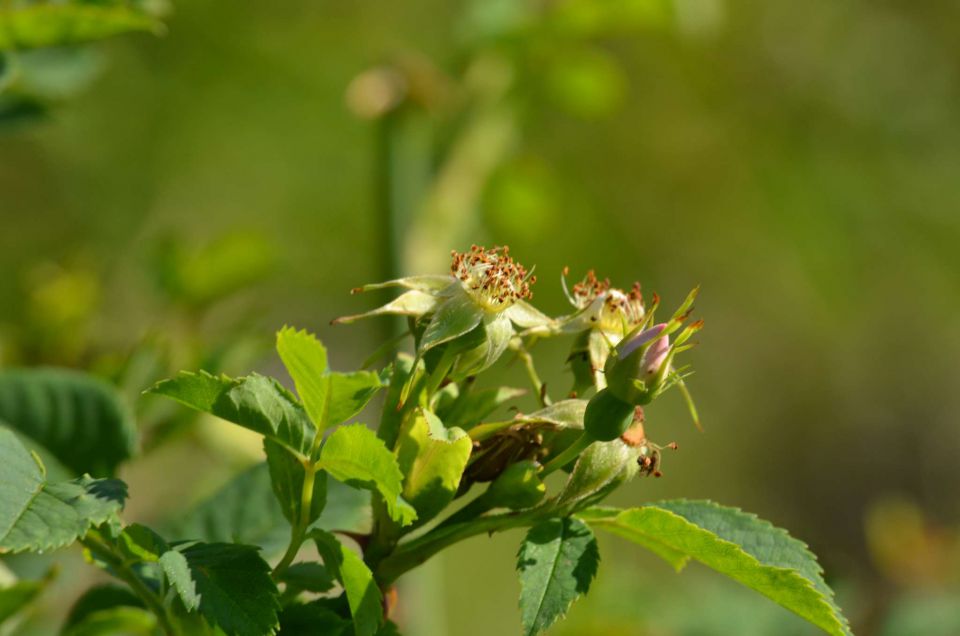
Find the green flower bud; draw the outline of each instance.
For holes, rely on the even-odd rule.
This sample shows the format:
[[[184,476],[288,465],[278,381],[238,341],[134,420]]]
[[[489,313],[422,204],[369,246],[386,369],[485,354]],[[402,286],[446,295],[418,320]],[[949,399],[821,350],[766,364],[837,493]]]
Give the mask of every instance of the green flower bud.
[[[639,448],[629,446],[619,439],[613,441],[593,443],[581,454],[563,489],[551,504],[559,514],[566,515],[598,503],[619,486],[636,476],[640,469],[638,462],[640,452]]]
[[[527,460],[513,464],[501,473],[491,485],[484,496],[487,501],[494,507],[503,507],[515,510],[532,507],[542,500],[546,492],[546,488],[538,475],[542,467],[537,461]]]
[[[623,401],[609,389],[604,389],[597,393],[588,403],[584,416],[584,429],[589,436],[595,440],[605,442],[617,439],[631,426],[634,420],[635,409],[634,405]]]

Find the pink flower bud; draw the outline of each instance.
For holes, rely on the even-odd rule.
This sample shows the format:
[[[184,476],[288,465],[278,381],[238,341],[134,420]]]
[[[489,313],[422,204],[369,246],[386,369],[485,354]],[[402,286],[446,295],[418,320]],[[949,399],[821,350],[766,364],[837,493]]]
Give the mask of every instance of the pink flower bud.
[[[618,348],[620,357],[625,358],[638,349],[657,338],[666,326],[666,323],[660,323],[641,332],[627,341],[620,344]],[[653,344],[650,349],[656,348],[656,344]],[[666,335],[663,339],[667,339]]]
[[[669,337],[665,335],[655,340],[644,353],[640,368],[642,379],[646,380],[656,375],[666,359],[670,349]]]

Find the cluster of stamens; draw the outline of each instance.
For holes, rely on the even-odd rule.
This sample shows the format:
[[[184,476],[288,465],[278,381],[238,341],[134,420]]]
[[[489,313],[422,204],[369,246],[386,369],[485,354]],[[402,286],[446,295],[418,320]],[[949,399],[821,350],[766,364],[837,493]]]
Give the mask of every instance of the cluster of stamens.
[[[532,298],[530,286],[536,282],[536,277],[509,256],[509,246],[497,247],[489,249],[473,244],[468,252],[452,251],[451,273],[461,282],[465,290],[480,304],[489,311],[499,311],[505,309],[518,300]]]
[[[590,269],[581,281],[573,285],[571,293],[574,303],[579,310],[589,306],[598,298],[603,298],[603,303],[597,323],[598,327],[609,332],[619,332],[641,323],[645,315],[640,283],[636,281],[628,292],[612,287],[609,279],[598,279],[594,271]]]

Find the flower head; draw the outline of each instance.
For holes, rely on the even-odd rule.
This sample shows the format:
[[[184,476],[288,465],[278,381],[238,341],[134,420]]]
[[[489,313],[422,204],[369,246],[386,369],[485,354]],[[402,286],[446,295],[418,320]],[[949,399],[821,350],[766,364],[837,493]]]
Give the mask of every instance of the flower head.
[[[536,282],[536,277],[523,266],[509,257],[509,246],[486,249],[477,245],[472,245],[470,250],[462,253],[452,249],[451,274],[460,282],[464,290],[472,297],[475,302],[488,312],[500,312],[511,306],[517,301],[532,298],[531,285]]]
[[[568,295],[570,301],[578,311],[572,322],[577,327],[601,330],[617,341],[638,324],[642,323],[645,317],[645,312],[640,283],[635,281],[629,291],[612,287],[609,278],[599,280],[593,270],[589,270],[583,279],[574,285]]]

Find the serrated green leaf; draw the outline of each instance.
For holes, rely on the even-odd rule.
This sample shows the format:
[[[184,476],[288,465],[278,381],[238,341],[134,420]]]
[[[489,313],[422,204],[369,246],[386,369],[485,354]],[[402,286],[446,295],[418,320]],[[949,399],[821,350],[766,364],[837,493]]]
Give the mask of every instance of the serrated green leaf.
[[[419,342],[419,351],[423,353],[438,345],[452,340],[469,332],[479,325],[483,319],[485,312],[465,293],[459,293],[443,302],[437,309],[426,328]]]
[[[338,427],[323,445],[320,455],[319,467],[329,472],[335,479],[353,486],[378,491],[383,498],[391,517],[403,525],[409,525],[416,517],[416,511],[401,497],[403,476],[394,456],[371,430],[360,424]]]
[[[112,476],[119,464],[133,455],[136,449],[136,428],[130,411],[115,388],[94,377],[68,369],[20,369],[0,372],[0,420],[42,446],[75,474],[88,473],[97,476]]]
[[[408,418],[406,425],[402,428],[396,450],[398,464],[404,477],[402,495],[417,511],[417,523],[421,524],[433,518],[451,502],[458,488],[472,449],[472,442],[462,429],[447,429],[435,415],[427,411],[421,411],[414,417]]]
[[[322,431],[325,427],[328,419],[329,399],[329,380],[325,377],[328,371],[327,350],[314,335],[304,330],[297,330],[291,327],[285,327],[276,334],[276,349],[294,384],[308,414],[315,425]]]
[[[0,31],[0,50],[53,46],[65,46],[104,38],[124,33],[139,31],[157,32],[162,28],[160,23],[151,16],[126,5],[103,6],[83,3],[73,3],[61,4],[45,3],[22,6],[11,5],[0,10],[0,24],[5,25]]]
[[[296,386],[297,391],[312,421],[321,432],[345,421],[359,413],[382,386],[378,374],[367,371],[344,373],[330,372],[327,365],[327,352],[323,345],[313,334],[290,327],[286,327],[277,333],[277,350]]]
[[[186,609],[191,612],[197,610],[200,605],[200,600],[189,564],[184,554],[176,550],[170,550],[161,555],[159,562],[165,577],[169,584],[173,587]]]
[[[166,396],[198,411],[206,412],[263,435],[303,455],[308,454],[317,432],[302,405],[274,379],[257,374],[235,379],[223,375],[215,376],[204,371],[197,373],[182,371],[175,378],[161,381],[146,392]]]
[[[381,594],[370,570],[358,555],[341,544],[335,536],[327,532],[315,530],[310,535],[314,540],[326,567],[340,582],[343,586],[354,621],[355,636],[374,636],[382,624],[383,614]]]
[[[280,504],[284,516],[292,524],[298,524],[301,518],[302,498],[305,470],[303,463],[284,447],[268,439],[263,442],[273,490]],[[311,524],[319,517],[326,503],[327,475],[323,470],[314,476],[314,485],[309,520]]]
[[[803,543],[789,536],[787,532],[738,509],[723,507],[711,502],[676,500],[625,510],[616,514],[591,512],[586,517],[589,523],[647,547],[659,545],[653,550],[676,566],[691,558],[759,592],[834,636],[848,636],[850,632],[846,621],[833,599],[833,594],[822,578],[822,571],[814,556]],[[684,555],[684,559],[677,559],[676,554]]]
[[[359,371],[347,373],[333,372],[329,374],[330,388],[330,404],[328,420],[328,427],[343,423],[360,413],[383,385],[378,374],[370,371]]]
[[[579,596],[586,594],[598,568],[599,554],[596,540],[588,526],[578,519],[567,517],[546,520],[532,527],[525,538],[518,555],[518,569],[521,587],[520,604],[524,635],[533,636],[544,631],[565,614],[570,606]]]
[[[127,587],[111,583],[94,586],[87,590],[73,605],[64,624],[64,636],[74,636],[72,628],[80,626],[86,622],[87,618],[104,611],[120,607],[145,608],[143,601],[138,597]]]
[[[167,542],[154,531],[143,525],[134,523],[124,528],[118,539],[118,544],[122,552],[128,557],[136,560],[148,562],[156,562],[169,548]]]
[[[179,546],[163,555],[160,561],[166,575],[187,609],[197,609],[210,625],[220,629],[228,636],[261,636],[275,634],[278,627],[277,613],[280,608],[275,584],[271,578],[269,565],[260,557],[255,547],[236,544],[208,543],[194,543]]]
[[[126,497],[126,485],[117,480],[94,479],[86,475],[71,481],[48,483],[42,468],[10,430],[0,429],[0,552],[43,551],[63,547],[83,536],[92,527],[109,521],[114,523]]]
[[[325,598],[307,603],[290,605],[284,608],[280,615],[280,635],[285,636],[315,636],[319,634],[326,636],[345,636],[352,633],[352,621],[342,617],[327,605]]]

